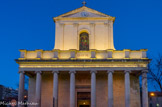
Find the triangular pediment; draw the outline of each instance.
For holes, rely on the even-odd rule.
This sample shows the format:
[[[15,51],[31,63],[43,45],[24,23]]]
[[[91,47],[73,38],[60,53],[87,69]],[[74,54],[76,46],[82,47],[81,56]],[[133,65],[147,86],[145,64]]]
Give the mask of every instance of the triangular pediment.
[[[83,10],[83,11],[72,14],[64,16],[62,17],[107,17],[104,15],[98,14],[90,12]]]
[[[59,16],[57,17],[63,17],[61,18],[65,17],[67,18],[74,17],[112,17],[110,16],[95,10],[87,7],[85,6],[84,6],[79,8],[66,13]]]

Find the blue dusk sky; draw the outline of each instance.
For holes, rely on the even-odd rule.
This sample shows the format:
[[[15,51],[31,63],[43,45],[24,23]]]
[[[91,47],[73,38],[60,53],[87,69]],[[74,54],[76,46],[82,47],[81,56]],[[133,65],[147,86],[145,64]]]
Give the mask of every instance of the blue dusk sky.
[[[52,18],[59,15],[80,7],[82,6],[82,0],[0,0],[0,61],[0,84],[10,87],[17,88],[16,84],[18,84],[19,79],[18,68],[18,64],[14,60],[20,57],[19,49],[35,50],[36,49],[51,50],[54,48],[55,28],[55,24]],[[158,53],[162,53],[162,0],[86,0],[87,4],[86,6],[109,15],[116,17],[114,25],[114,45],[117,50],[128,49],[136,50],[141,49],[148,49],[148,56],[156,57]]]

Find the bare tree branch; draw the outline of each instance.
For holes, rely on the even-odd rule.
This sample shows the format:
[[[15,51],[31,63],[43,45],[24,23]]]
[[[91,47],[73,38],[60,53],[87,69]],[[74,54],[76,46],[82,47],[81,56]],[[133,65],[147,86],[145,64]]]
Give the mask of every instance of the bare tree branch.
[[[149,80],[156,83],[157,85],[154,85],[154,86],[156,90],[159,89],[162,93],[162,55],[159,54],[157,59],[156,57],[154,60],[155,62],[150,63],[148,66],[149,71],[148,80]],[[158,86],[159,88],[156,87]]]

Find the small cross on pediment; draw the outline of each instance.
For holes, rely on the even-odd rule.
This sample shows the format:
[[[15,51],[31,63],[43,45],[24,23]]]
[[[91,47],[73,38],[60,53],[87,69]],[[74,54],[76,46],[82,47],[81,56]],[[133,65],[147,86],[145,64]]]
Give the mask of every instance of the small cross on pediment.
[[[84,1],[82,3],[84,7],[86,4],[86,2]]]

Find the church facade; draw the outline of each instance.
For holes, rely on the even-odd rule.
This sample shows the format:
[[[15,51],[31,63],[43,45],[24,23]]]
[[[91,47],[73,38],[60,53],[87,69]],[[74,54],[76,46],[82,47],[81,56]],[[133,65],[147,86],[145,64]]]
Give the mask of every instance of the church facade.
[[[133,50],[127,49],[121,50],[117,50],[114,48],[113,37],[113,24],[115,20],[115,17],[110,16],[92,9],[85,6],[79,8],[54,18],[53,18],[56,26],[55,29],[55,46],[53,50],[20,50],[20,58],[16,59],[16,61],[19,65],[20,80],[19,85],[19,96],[18,100],[23,102],[24,84],[24,75],[27,75],[29,77],[28,98],[28,102],[35,102],[37,103],[36,107],[140,107],[141,105],[140,95],[139,76],[142,75],[142,102],[143,107],[148,107],[147,76],[147,67],[149,60],[146,55],[147,49]]]

